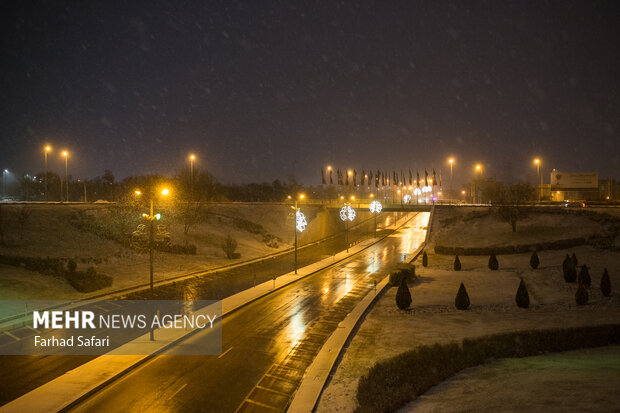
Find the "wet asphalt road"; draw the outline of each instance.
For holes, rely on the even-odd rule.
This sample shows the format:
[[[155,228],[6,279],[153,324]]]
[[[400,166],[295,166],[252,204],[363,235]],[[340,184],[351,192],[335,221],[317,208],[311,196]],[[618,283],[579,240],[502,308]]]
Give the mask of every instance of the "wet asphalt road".
[[[424,239],[427,214],[418,214],[402,229],[350,259],[310,276],[250,304],[223,318],[223,353],[218,356],[158,356],[105,388],[77,407],[76,411],[194,412],[285,411],[307,368],[325,341],[341,321],[368,292],[373,290],[375,284],[414,251]],[[200,343],[201,333],[190,338],[190,344]]]

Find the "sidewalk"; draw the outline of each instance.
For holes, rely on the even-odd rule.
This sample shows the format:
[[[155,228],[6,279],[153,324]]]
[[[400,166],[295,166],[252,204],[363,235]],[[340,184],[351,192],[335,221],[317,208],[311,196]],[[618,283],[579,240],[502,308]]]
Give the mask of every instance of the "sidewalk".
[[[146,343],[149,338],[147,334],[117,349],[117,353],[130,354],[132,347],[149,345],[151,349],[149,355],[125,356],[115,355],[113,351],[82,365],[5,405],[0,407],[0,412],[59,411],[70,408],[113,381],[139,366],[154,356],[163,352],[194,332],[195,330],[176,334],[173,329],[166,332],[156,330],[155,335],[158,341]],[[272,281],[268,281],[233,295],[222,300],[222,316],[229,314],[246,305],[277,290],[339,262],[347,259],[389,236],[391,232],[382,238],[365,240],[350,248],[348,253],[344,251],[333,256],[299,269],[297,275],[293,272],[283,275]],[[404,217],[386,228],[392,232],[409,221],[412,217]]]

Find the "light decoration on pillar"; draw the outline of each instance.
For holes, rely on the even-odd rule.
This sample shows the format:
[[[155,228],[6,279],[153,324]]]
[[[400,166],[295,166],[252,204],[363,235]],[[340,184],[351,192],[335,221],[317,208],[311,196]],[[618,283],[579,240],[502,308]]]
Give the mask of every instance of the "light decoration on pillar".
[[[407,194],[405,195],[404,195],[403,199],[404,203],[408,204],[409,202],[410,204],[411,199],[411,195]]]
[[[370,203],[369,209],[371,213],[380,213],[382,209],[382,206],[380,202],[376,200]]]
[[[296,225],[297,231],[302,232],[306,229],[307,223],[305,215],[300,211],[298,209],[296,212]]]
[[[340,217],[342,221],[346,221],[348,219],[349,221],[353,221],[356,217],[356,213],[354,209],[350,207],[350,205],[349,204],[345,204],[340,211]]]

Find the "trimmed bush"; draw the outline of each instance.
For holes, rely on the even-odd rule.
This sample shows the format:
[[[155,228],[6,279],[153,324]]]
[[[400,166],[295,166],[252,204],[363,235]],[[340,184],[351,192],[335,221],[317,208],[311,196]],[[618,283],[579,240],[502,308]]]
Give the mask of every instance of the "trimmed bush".
[[[534,251],[531,256],[530,261],[530,265],[532,269],[537,269],[540,263],[540,261],[536,251]]]
[[[423,251],[422,262],[423,267],[427,267],[428,265],[428,257],[426,251]]]
[[[405,277],[403,277],[397,291],[396,298],[396,303],[399,309],[404,310],[410,307],[412,300],[410,292]]]
[[[462,267],[461,264],[460,260],[457,254],[454,261],[454,270],[456,271],[460,271]]]
[[[470,305],[470,300],[467,292],[465,287],[463,283],[461,283],[455,299],[455,304],[456,308],[461,310],[465,310],[469,309]]]
[[[493,253],[492,253],[489,258],[488,264],[488,268],[493,271],[494,271],[498,270],[499,266],[499,264],[496,255]]]
[[[576,268],[573,264],[572,260],[569,259],[569,261],[563,268],[563,273],[565,281],[570,283],[571,282],[575,282],[577,279],[577,272]]]
[[[565,258],[562,264],[563,270],[564,270],[572,264],[572,261],[568,253],[567,253]]]
[[[610,279],[607,268],[605,268],[604,271],[603,275],[601,279],[600,286],[601,292],[603,296],[608,297],[611,295],[611,286]]]
[[[356,397],[359,405],[356,410],[359,413],[392,412],[463,369],[483,364],[487,359],[530,356],[552,351],[564,351],[582,348],[597,347],[620,343],[620,324],[587,327],[578,327],[566,329],[533,330],[499,334],[463,340],[461,346],[456,343],[418,347],[412,350],[378,362],[359,381]]]
[[[578,278],[578,283],[581,284],[585,285],[586,287],[590,287],[591,285],[591,278],[589,272],[589,271],[586,265],[583,265],[579,273]]]
[[[516,302],[518,307],[523,308],[528,308],[530,303],[529,296],[526,286],[523,280],[524,279],[521,279],[516,295]]]
[[[406,280],[406,282],[411,282],[415,281],[415,266],[411,264],[402,264],[396,269],[391,272],[389,276],[389,282],[391,286],[400,286],[402,278]]]
[[[576,304],[579,305],[586,305],[588,302],[588,293],[586,287],[582,284],[580,283],[577,289],[575,296]]]
[[[576,268],[578,265],[578,260],[575,254],[576,253],[573,253],[571,259],[573,263],[573,264]]]
[[[86,272],[79,271],[68,273],[66,277],[69,283],[78,291],[84,293],[92,292],[104,288],[110,287],[112,284],[112,277],[97,272],[93,266],[87,268]]]

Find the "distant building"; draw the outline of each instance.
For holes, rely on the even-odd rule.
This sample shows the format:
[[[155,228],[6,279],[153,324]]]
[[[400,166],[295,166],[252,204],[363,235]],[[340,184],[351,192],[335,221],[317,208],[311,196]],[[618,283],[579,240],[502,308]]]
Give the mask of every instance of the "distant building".
[[[598,172],[562,172],[554,169],[551,173],[550,184],[550,194],[551,200],[560,202],[565,200],[574,201],[579,200],[592,201],[601,199],[601,192],[599,188]]]

